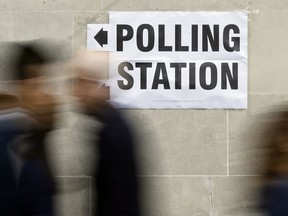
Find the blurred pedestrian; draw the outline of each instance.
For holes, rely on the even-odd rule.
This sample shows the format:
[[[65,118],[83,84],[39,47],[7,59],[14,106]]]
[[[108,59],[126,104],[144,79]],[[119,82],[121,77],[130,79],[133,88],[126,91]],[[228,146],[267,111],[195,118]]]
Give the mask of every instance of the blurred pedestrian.
[[[99,152],[99,159],[94,168],[95,172],[97,201],[95,215],[100,216],[140,216],[139,201],[139,191],[137,177],[137,164],[135,154],[135,142],[130,128],[127,122],[119,111],[112,106],[108,101],[109,97],[109,89],[104,86],[101,80],[105,79],[105,72],[107,72],[108,64],[104,53],[96,53],[83,51],[78,52],[73,60],[75,77],[73,85],[74,87],[73,92],[77,99],[84,109],[85,114],[94,118],[101,122],[103,126],[98,134],[99,138],[95,145],[97,145]]]
[[[49,61],[33,42],[20,43],[15,46],[17,49],[15,60],[11,66],[13,69],[12,77],[15,87],[15,96],[20,101],[17,104],[18,109],[11,111],[10,118],[5,117],[6,125],[11,124],[10,130],[14,132],[12,133],[6,129],[6,132],[11,135],[9,142],[6,140],[16,156],[10,160],[15,175],[9,177],[16,179],[16,185],[11,186],[10,190],[12,195],[16,190],[17,198],[16,202],[11,199],[11,203],[15,204],[14,209],[17,209],[17,215],[27,216],[40,215],[50,216],[54,215],[53,195],[55,194],[55,186],[54,181],[47,157],[46,146],[46,137],[48,132],[52,130],[53,126],[55,110],[55,101],[54,97],[43,90],[43,76]],[[15,157],[21,161],[21,166],[15,174]],[[13,214],[3,214],[0,211],[0,215],[15,215]],[[1,195],[1,200],[6,197]],[[1,202],[0,206],[6,202]]]
[[[20,116],[15,113],[15,109],[17,106],[18,101],[13,95],[1,93],[0,96],[0,215],[7,216],[14,216],[18,215],[17,208],[17,183],[15,169],[14,170],[15,164],[12,157],[12,151],[11,144],[13,139],[18,135],[23,133],[25,131],[20,122]]]
[[[275,121],[271,126],[270,131],[271,135],[268,142],[268,156],[265,168],[265,173],[263,177],[262,196],[262,210],[264,210],[267,215],[272,216],[288,216],[288,111],[285,111],[278,114]]]

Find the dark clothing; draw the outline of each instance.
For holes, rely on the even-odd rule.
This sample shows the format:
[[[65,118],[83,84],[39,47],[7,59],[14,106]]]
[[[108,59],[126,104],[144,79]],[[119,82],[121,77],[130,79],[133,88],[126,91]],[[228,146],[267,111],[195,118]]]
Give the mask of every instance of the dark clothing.
[[[53,212],[52,197],[54,193],[54,184],[50,172],[48,172],[48,166],[43,165],[46,158],[42,158],[41,156],[44,152],[34,153],[37,145],[42,145],[45,137],[42,133],[39,132],[39,122],[38,122],[22,109],[12,109],[0,114],[0,216],[31,216],[35,215],[48,216],[52,216]],[[24,145],[29,149],[29,154],[25,152],[25,160],[21,159],[18,151],[16,151]],[[20,165],[13,161],[17,157],[21,161]],[[12,158],[13,153],[16,157]],[[40,135],[42,139],[39,138]]]
[[[8,145],[9,143],[13,134],[4,134],[0,132],[0,215],[5,216],[12,216],[17,215],[16,213],[17,209],[15,209],[15,206],[17,206],[17,186],[15,174],[13,169],[13,165],[10,156],[9,158]]]
[[[267,215],[270,216],[287,216],[288,214],[288,178],[279,178],[272,180],[263,190],[263,200],[262,207]]]
[[[271,181],[268,185],[266,185],[263,191],[263,200],[262,207],[267,215],[272,216],[287,216],[288,214],[288,178],[283,178],[279,177],[279,178],[272,180]]]
[[[18,189],[19,205],[20,215],[23,216],[34,216],[32,215],[39,216],[50,216],[54,215],[53,208],[53,200],[52,198],[54,194],[54,186],[51,181],[50,178],[42,166],[37,160],[27,160],[23,166],[19,181],[19,191]]]
[[[137,170],[136,159],[134,153],[134,143],[130,129],[118,111],[111,107],[110,107],[103,112],[93,115],[105,124],[99,134],[100,139],[98,145],[100,159],[99,160],[96,172],[97,198],[97,207],[96,216],[139,216],[138,190],[137,175]]]
[[[47,179],[47,183],[49,183],[49,187],[51,191],[49,193],[55,194],[56,193],[55,182],[48,160],[47,156],[46,147],[46,137],[47,135],[52,129],[41,125],[38,127],[33,128],[30,134],[26,137],[26,141],[25,142],[29,143],[30,147],[30,150],[26,153],[25,157],[25,161],[35,163],[35,165],[39,170],[39,174],[40,174],[44,175]]]
[[[10,110],[1,111],[0,120],[0,216],[10,216],[19,215],[18,210],[19,210],[18,205],[18,200],[17,179],[15,171],[13,162],[10,151],[12,142],[18,135],[22,134],[25,130],[24,125],[20,123],[23,119],[23,115],[19,113],[15,112],[15,109],[8,109]]]

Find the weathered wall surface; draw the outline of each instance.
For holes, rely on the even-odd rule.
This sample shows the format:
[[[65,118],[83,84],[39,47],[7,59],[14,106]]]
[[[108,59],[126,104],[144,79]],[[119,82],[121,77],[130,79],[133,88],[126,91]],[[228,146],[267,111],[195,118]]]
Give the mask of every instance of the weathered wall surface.
[[[132,123],[138,126],[140,143],[139,158],[143,166],[140,178],[143,183],[145,216],[204,216],[259,215],[253,211],[255,182],[257,175],[261,174],[261,159],[265,153],[261,145],[261,129],[259,125],[263,119],[263,114],[287,103],[288,97],[287,91],[288,69],[287,53],[288,41],[288,1],[258,0],[209,0],[203,1],[185,0],[66,0],[0,0],[0,41],[26,40],[37,38],[62,39],[67,45],[67,54],[71,54],[79,48],[86,46],[86,24],[95,23],[108,23],[108,11],[232,11],[247,10],[249,14],[249,101],[247,110],[131,110],[125,111]],[[52,133],[50,150],[56,176],[61,189],[57,197],[57,206],[59,215],[68,216],[91,215],[91,204],[95,198],[91,191],[93,187],[90,168],[95,150],[89,144],[89,125],[93,124],[87,119],[70,111],[69,104],[61,107],[65,112],[59,112],[59,129]],[[60,97],[70,87],[57,84],[50,89]],[[6,69],[1,61],[10,55],[4,46],[1,51],[0,72]],[[56,68],[52,75],[61,76],[62,68]],[[61,51],[55,47],[55,55]],[[6,89],[2,83],[0,89]]]

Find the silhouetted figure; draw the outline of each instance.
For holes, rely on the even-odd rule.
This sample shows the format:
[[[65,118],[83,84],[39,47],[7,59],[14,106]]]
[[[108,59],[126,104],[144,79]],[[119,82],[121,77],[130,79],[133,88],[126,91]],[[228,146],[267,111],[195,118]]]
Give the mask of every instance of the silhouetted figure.
[[[18,135],[23,133],[25,129],[24,130],[23,126],[20,121],[21,116],[20,116],[15,113],[15,109],[17,106],[17,100],[14,96],[6,94],[0,94],[0,215],[6,216],[10,216],[18,215],[17,200],[17,182],[16,175],[13,162],[12,153],[12,148],[11,143],[14,138]]]
[[[83,107],[86,114],[98,120],[104,124],[98,135],[98,141],[94,143],[98,146],[99,154],[99,160],[95,169],[96,188],[97,200],[95,216],[140,216],[139,203],[139,191],[137,177],[137,166],[134,149],[135,145],[129,126],[119,111],[114,108],[107,100],[109,97],[109,90],[103,86],[100,80],[103,78],[103,64],[107,63],[102,59],[101,55],[95,56],[94,52],[78,52],[74,60],[76,77],[74,79],[74,96],[76,96]]]
[[[271,134],[268,143],[269,152],[265,169],[265,174],[263,177],[262,200],[262,208],[268,216],[288,216],[288,111],[284,111],[286,112],[279,113],[271,126],[270,132]]]
[[[15,158],[19,158],[21,166],[16,169],[6,166],[10,170],[9,173],[14,173],[9,178],[16,180],[16,184],[11,185],[11,196],[16,190],[16,201],[10,202],[17,211],[17,215],[27,216],[40,215],[50,216],[54,215],[53,202],[53,196],[55,193],[55,184],[47,158],[46,147],[46,135],[53,127],[55,101],[53,97],[45,92],[42,87],[43,83],[41,78],[45,69],[46,64],[49,63],[49,59],[45,58],[45,55],[39,51],[32,41],[29,43],[17,44],[17,48],[18,54],[15,58],[15,62],[10,66],[14,68],[12,76],[16,85],[16,92],[15,96],[20,100],[17,106],[18,110],[12,110],[9,115],[18,117],[11,118],[3,117],[8,125],[12,124],[14,126],[9,128],[10,132],[6,130],[7,134],[11,134],[10,141],[6,138],[8,145],[12,147]],[[1,216],[11,215],[0,212]],[[17,134],[13,131],[17,128]],[[19,132],[19,126],[21,129]]]

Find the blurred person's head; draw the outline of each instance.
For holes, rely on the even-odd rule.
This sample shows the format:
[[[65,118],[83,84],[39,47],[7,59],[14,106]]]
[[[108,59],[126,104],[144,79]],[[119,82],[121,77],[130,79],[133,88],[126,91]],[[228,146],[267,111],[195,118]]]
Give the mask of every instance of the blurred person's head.
[[[45,50],[41,49],[33,41],[29,41],[31,42],[19,43],[16,45],[17,50],[17,54],[14,60],[12,79],[16,85],[16,94],[21,102],[21,106],[26,109],[33,113],[38,120],[46,124],[50,124],[52,120],[50,114],[53,113],[54,102],[53,97],[42,88],[43,82],[43,77],[45,76],[45,72],[47,72],[47,68],[51,61],[46,55]]]
[[[107,99],[109,98],[109,94],[108,90],[104,86],[103,80],[106,79],[108,70],[108,58],[107,53],[99,52],[95,52],[80,50],[75,55],[71,63],[74,67],[73,86],[73,96],[75,96],[87,113],[93,110],[101,109],[105,108]]]
[[[288,111],[284,111],[284,112],[279,113],[271,128],[271,132],[272,134],[270,139],[268,139],[268,151],[269,149],[268,155],[266,169],[265,173],[266,177],[270,178],[274,176],[288,176]]]
[[[12,79],[16,81],[20,88],[18,93],[21,95],[25,96],[33,93],[34,92],[39,90],[40,85],[38,85],[42,82],[39,82],[43,76],[43,72],[45,68],[45,63],[46,65],[47,61],[42,53],[31,43],[29,44],[23,44],[19,45],[19,48],[18,55],[15,61],[14,71]]]
[[[40,72],[42,67],[47,61],[44,56],[44,55],[39,52],[33,45],[34,44],[25,44],[21,45],[19,51],[19,55],[16,64],[15,77],[13,77],[17,80],[27,80],[31,79],[36,78],[42,75]]]

